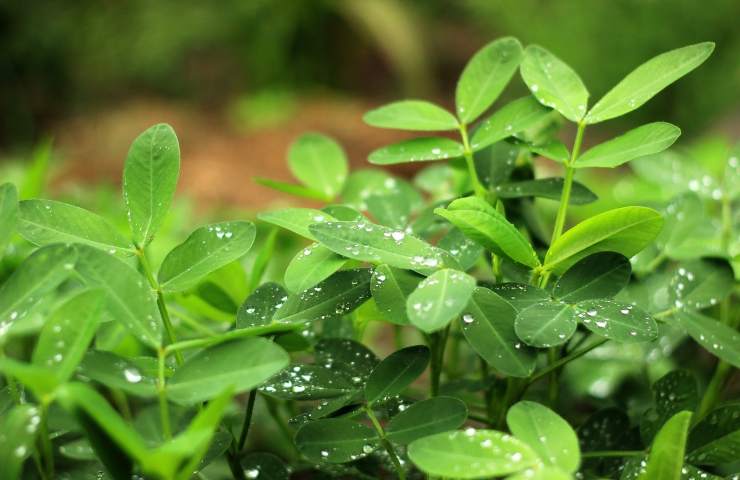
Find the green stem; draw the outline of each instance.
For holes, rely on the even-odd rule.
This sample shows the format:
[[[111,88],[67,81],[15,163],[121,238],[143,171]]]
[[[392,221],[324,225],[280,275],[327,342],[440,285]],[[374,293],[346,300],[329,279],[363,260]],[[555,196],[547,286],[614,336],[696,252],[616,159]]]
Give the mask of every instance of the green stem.
[[[548,382],[548,397],[550,405],[553,409],[556,407],[559,390],[558,386],[559,380],[558,369],[556,368],[551,371]],[[548,362],[550,366],[558,362],[558,355],[557,348],[552,347],[548,349]]]
[[[169,345],[177,342],[176,337],[170,318],[165,301],[163,293],[156,279],[153,274],[153,271],[143,248],[139,248],[136,252],[140,265],[152,289],[156,292],[157,298],[157,304],[160,314],[167,336]],[[184,362],[182,355],[179,352],[175,355],[179,366]]]
[[[501,429],[505,428],[506,417],[509,407],[513,402],[516,397],[515,393],[518,388],[518,383],[516,379],[512,377],[507,377],[506,382],[506,387],[503,398],[499,406],[499,414],[496,422],[493,428]]]
[[[166,354],[164,350],[160,349],[158,353],[158,375],[157,388],[159,401],[160,419],[164,436],[166,439],[170,439],[172,435],[170,423],[169,409],[166,391],[165,374],[165,366]]]
[[[631,451],[626,451],[611,450],[607,451],[600,451],[582,452],[581,455],[582,458],[599,458],[618,457],[642,456],[646,452],[637,450]]]
[[[237,445],[236,453],[240,454],[245,447],[246,441],[250,427],[255,403],[256,399],[257,389],[250,391],[245,412],[245,416],[240,435]]]
[[[51,479],[55,479],[54,470],[54,460],[53,449],[48,428],[48,403],[44,400],[41,405],[40,420],[39,442],[41,443],[41,450],[46,478]]]
[[[474,188],[475,195],[487,201],[488,191],[481,183],[476,170],[474,160],[473,152],[470,146],[468,136],[466,124],[460,123],[459,130],[464,149],[463,153],[466,163],[469,175]]]
[[[263,396],[269,414],[277,426],[281,433],[285,438],[287,444],[291,449],[294,455],[298,455],[293,439],[294,435],[289,426],[281,416],[278,410],[279,405],[276,400],[266,396]]]
[[[370,420],[378,435],[381,443],[387,452],[396,469],[399,480],[406,480],[405,472],[398,456],[392,444],[387,439],[384,431],[373,411],[366,405],[364,408],[365,412]]]
[[[574,165],[579,155],[583,139],[586,123],[579,123],[571,154],[570,160],[565,164],[565,178],[558,211],[556,217],[555,224],[550,244],[552,245],[561,235],[564,227],[572,188],[572,184],[575,171]]]
[[[450,326],[448,325],[444,330],[432,333],[429,337],[429,344],[431,352],[431,367],[430,396],[435,397],[438,395],[445,348]]]
[[[589,345],[578,350],[574,351],[567,355],[548,365],[548,366],[536,373],[528,379],[528,385],[530,385],[541,378],[558,369],[568,363],[582,356],[607,342],[609,339],[602,338]]]

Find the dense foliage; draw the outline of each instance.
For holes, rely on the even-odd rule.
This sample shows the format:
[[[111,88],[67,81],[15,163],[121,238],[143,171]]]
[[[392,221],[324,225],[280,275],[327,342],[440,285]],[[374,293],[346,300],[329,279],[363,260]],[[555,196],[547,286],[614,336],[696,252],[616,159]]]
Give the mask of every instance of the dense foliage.
[[[154,125],[133,142],[124,167],[123,192],[130,230],[125,236],[105,218],[74,205],[43,199],[21,199],[11,183],[0,186],[0,247],[26,241],[35,246],[0,287],[0,370],[6,383],[0,392],[0,464],[3,478],[309,478],[474,478],[545,479],[594,478],[646,479],[719,478],[737,471],[740,452],[740,403],[723,401],[726,383],[740,361],[736,296],[740,267],[736,206],[740,193],[738,158],[730,155],[718,176],[667,150],[680,135],[679,127],[663,122],[648,123],[581,152],[587,127],[631,112],[710,57],[714,44],[702,43],[664,53],[639,66],[592,106],[584,83],[567,64],[542,47],[504,37],[487,45],[470,60],[457,83],[455,114],[424,100],[399,101],[366,113],[365,122],[376,127],[458,134],[417,137],[376,150],[368,159],[378,165],[435,161],[410,183],[381,170],[348,171],[348,162],[339,144],[315,132],[299,137],[289,150],[288,164],[299,184],[260,179],[262,184],[328,205],[322,208],[288,208],[260,213],[259,250],[246,273],[242,260],[259,235],[251,221],[227,221],[199,227],[161,259],[149,257],[172,202],[181,166],[178,140],[169,125]],[[573,177],[586,168],[612,169],[634,160],[637,174],[649,183],[660,179],[675,196],[665,205],[619,207],[589,217],[566,229],[569,205],[594,203],[596,195]],[[282,282],[270,281],[266,272],[276,256],[278,229],[308,239],[286,267]],[[531,93],[485,115],[518,71]],[[381,357],[360,341],[381,324],[395,350]],[[535,178],[533,159],[537,155],[562,163],[563,177]],[[564,119],[577,127],[570,150],[555,137]],[[552,221],[541,205],[552,200],[560,203]],[[699,368],[705,352],[718,360],[709,370]]]

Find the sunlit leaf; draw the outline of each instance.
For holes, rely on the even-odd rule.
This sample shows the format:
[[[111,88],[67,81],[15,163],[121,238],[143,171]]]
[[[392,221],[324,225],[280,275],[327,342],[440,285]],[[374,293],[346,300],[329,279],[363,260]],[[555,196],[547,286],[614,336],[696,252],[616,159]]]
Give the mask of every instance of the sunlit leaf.
[[[637,158],[661,152],[671,146],[681,134],[681,130],[676,126],[666,122],[654,122],[633,129],[620,136],[589,149],[574,162],[573,167],[578,168],[596,167],[613,168]]]
[[[281,227],[311,240],[315,240],[309,229],[309,225],[325,222],[335,221],[335,218],[323,211],[309,208],[287,208],[283,209],[265,212],[258,214],[257,218],[262,221]]]
[[[423,278],[408,271],[395,268],[385,265],[380,265],[374,269],[370,288],[377,307],[385,319],[392,323],[399,325],[410,324],[406,309],[407,298],[417,287]]]
[[[527,344],[534,347],[543,348],[561,345],[570,339],[575,332],[577,325],[576,311],[571,305],[546,301],[529,306],[518,312],[515,322],[515,329],[517,336]]]
[[[461,271],[450,269],[442,269],[420,282],[417,287],[408,297],[406,303],[406,311],[409,321],[418,328],[427,333],[442,329],[461,313],[466,306],[476,285],[476,279]]]
[[[406,130],[425,131],[433,131],[456,130],[458,126],[457,119],[450,113],[444,109],[430,102],[419,100],[405,100],[388,104],[367,112],[363,117],[364,122],[375,127]]]
[[[645,473],[639,476],[640,480],[680,480],[683,465],[686,442],[692,414],[686,410],[675,415],[665,423],[654,439],[648,459]]]
[[[402,141],[373,151],[368,157],[368,161],[373,164],[384,165],[415,162],[421,162],[450,159],[462,156],[464,149],[462,144],[448,138],[442,137],[421,137],[413,139]]]
[[[529,128],[544,118],[551,111],[538,103],[533,97],[528,96],[513,101],[502,107],[486,119],[482,121],[473,134],[469,146],[475,151],[480,150],[497,142]]]

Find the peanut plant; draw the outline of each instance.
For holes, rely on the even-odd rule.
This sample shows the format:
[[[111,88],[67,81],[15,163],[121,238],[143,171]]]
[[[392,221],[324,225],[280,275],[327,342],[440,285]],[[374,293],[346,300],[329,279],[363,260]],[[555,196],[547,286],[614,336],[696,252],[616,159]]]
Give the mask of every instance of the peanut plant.
[[[166,123],[151,127],[134,140],[125,162],[122,186],[129,231],[122,234],[109,219],[74,205],[46,199],[19,199],[14,184],[0,185],[0,251],[20,258],[0,288],[0,478],[212,479],[371,478],[639,479],[658,480],[737,478],[740,461],[740,406],[728,383],[740,364],[738,290],[740,243],[737,234],[740,179],[737,151],[729,156],[721,174],[711,177],[670,148],[682,132],[666,121],[642,125],[584,151],[584,138],[594,125],[629,113],[708,59],[715,45],[704,42],[660,54],[636,68],[591,106],[587,88],[574,70],[546,49],[508,37],[492,41],[470,59],[457,84],[454,113],[424,100],[401,100],[367,112],[363,120],[376,127],[445,134],[408,139],[371,152],[369,162],[378,165],[429,162],[410,182],[377,168],[350,172],[343,147],[324,135],[309,132],[292,143],[286,160],[297,184],[257,178],[258,183],[326,206],[286,208],[258,213],[258,225],[241,219],[200,226],[166,255],[151,254],[175,193],[180,169],[179,139]],[[674,196],[668,204],[625,206],[569,222],[569,207],[597,202],[597,195],[574,177],[584,169],[613,169],[633,161],[639,178],[671,186]],[[490,110],[518,71],[530,94]],[[541,178],[533,160],[540,156],[561,164],[562,176]],[[298,236],[304,241],[287,265],[280,263],[281,239]],[[570,122],[575,132],[570,148],[557,139],[560,128]]]

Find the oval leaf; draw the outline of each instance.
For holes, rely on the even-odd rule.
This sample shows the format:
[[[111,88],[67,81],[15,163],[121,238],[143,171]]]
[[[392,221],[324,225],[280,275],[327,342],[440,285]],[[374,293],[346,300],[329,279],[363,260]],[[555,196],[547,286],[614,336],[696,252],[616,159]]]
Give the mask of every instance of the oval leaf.
[[[561,199],[564,179],[560,177],[553,178],[545,178],[506,183],[502,184],[496,186],[495,191],[499,197],[504,198],[539,197],[558,201]],[[569,200],[569,204],[574,205],[581,205],[590,203],[596,201],[598,198],[594,193],[581,183],[574,181],[571,185],[571,194]]]
[[[385,401],[399,394],[423,373],[429,363],[430,351],[426,346],[418,345],[398,350],[381,361],[373,370],[368,379],[364,389],[366,401],[370,404],[380,401]]]
[[[539,266],[539,261],[533,248],[516,227],[507,220],[504,216],[482,199],[475,197],[468,197],[455,200],[445,209],[440,208],[435,209],[435,213],[445,218],[458,228],[467,236],[498,255],[505,255],[520,263],[530,267]]]
[[[165,258],[159,270],[158,277],[161,288],[165,291],[174,292],[190,289],[210,273],[242,257],[251,248],[256,234],[254,224],[244,221],[218,223],[198,228],[181,244],[174,248]]]
[[[368,160],[371,163],[381,165],[442,160],[451,159],[463,156],[464,150],[463,145],[453,140],[443,137],[421,137],[400,142],[375,150],[369,155]]]
[[[455,398],[440,396],[415,403],[393,417],[388,424],[386,430],[386,436],[392,442],[400,444],[407,444],[417,439],[428,436],[457,429],[464,423],[467,417],[467,407],[463,402]]]
[[[666,122],[654,122],[633,129],[618,137],[593,147],[577,158],[573,164],[574,168],[600,167],[607,168],[613,168],[637,158],[661,152],[671,146],[681,134],[681,130],[676,126]]]
[[[631,72],[595,104],[586,117],[586,123],[591,124],[607,120],[622,115],[638,108],[667,86],[696,68],[700,65],[710,56],[714,49],[714,42],[705,42],[673,50],[659,55],[649,60]]]
[[[585,116],[589,94],[580,77],[565,63],[547,50],[537,45],[530,45],[525,49],[524,56],[520,69],[522,78],[538,101],[544,105],[555,109],[568,119],[574,122],[578,122]]]
[[[405,100],[388,104],[368,112],[363,117],[365,123],[377,127],[395,129],[421,131],[435,131],[456,130],[458,126],[457,119],[450,113],[444,109],[430,102],[419,100]]]
[[[588,300],[581,302],[576,305],[578,317],[583,325],[595,334],[623,343],[631,343],[651,341],[657,338],[658,332],[657,324],[652,316],[635,306],[610,300]]]
[[[502,107],[479,124],[472,136],[470,145],[473,151],[477,151],[529,128],[539,122],[551,111],[531,97],[527,96],[513,101]]]
[[[296,432],[295,443],[301,453],[314,462],[343,463],[355,460],[366,456],[373,452],[378,446],[379,441],[374,430],[365,425],[341,418],[333,418],[314,421],[303,426]]]
[[[288,164],[291,171],[296,178],[307,187],[325,194],[328,198],[332,198],[339,194],[347,177],[348,169],[348,162],[344,151],[341,146],[329,137],[316,133],[308,133],[301,136],[291,144],[288,154]]]
[[[574,303],[585,300],[613,297],[627,285],[631,274],[631,266],[629,260],[623,255],[612,252],[599,252],[584,258],[567,270],[559,279],[553,289],[553,297],[567,303]]]
[[[16,406],[0,418],[0,465],[2,465],[3,479],[12,480],[18,479],[22,471],[24,462],[34,451],[34,445],[41,418],[39,410],[33,406],[25,404]]]
[[[522,47],[518,40],[512,37],[504,37],[491,42],[477,52],[469,61],[465,67],[458,81],[455,95],[457,114],[463,123],[471,123],[493,104],[515,73],[522,57]]]
[[[683,411],[674,416],[663,426],[654,439],[648,459],[645,473],[638,478],[642,480],[679,480],[683,477],[681,471],[683,466],[686,442],[692,414],[691,412]]]
[[[374,270],[370,287],[373,298],[378,309],[386,320],[397,325],[406,325],[410,323],[406,310],[407,298],[418,286],[423,278],[408,271],[395,268],[385,265],[380,265]]]
[[[79,367],[80,375],[113,389],[118,389],[135,396],[145,398],[154,398],[157,393],[157,384],[158,364],[156,359],[151,357],[141,357],[133,358],[120,356],[111,352],[92,350],[87,352]]]
[[[166,124],[158,124],[151,127],[138,136],[131,145],[125,162],[123,178],[123,194],[128,213],[128,218],[135,244],[142,248],[149,243],[162,223],[172,201],[179,176],[180,164],[180,152],[178,140],[172,127]]]
[[[274,316],[278,309],[282,307],[288,298],[288,294],[279,284],[272,282],[268,282],[255,289],[239,308],[237,312],[236,327],[239,329],[262,325],[266,325],[272,322]]]
[[[335,253],[329,249],[319,244],[314,243],[299,251],[290,262],[285,270],[284,279],[285,284],[288,289],[293,292],[299,292],[307,289],[326,279],[333,274],[347,263],[347,259]]]
[[[529,345],[540,348],[545,348],[560,345],[569,340],[575,332],[577,325],[576,312],[571,305],[548,301],[532,305],[520,311],[516,317],[515,330],[518,337]]]
[[[258,214],[257,218],[262,221],[281,227],[306,238],[313,240],[315,239],[309,230],[309,225],[325,222],[335,221],[335,218],[323,211],[309,208],[288,208],[284,209],[271,211]]]
[[[740,334],[734,329],[714,319],[701,314],[697,312],[687,311],[677,312],[674,318],[677,322],[692,338],[709,352],[737,368],[740,368]]]
[[[476,285],[476,279],[460,271],[449,269],[442,269],[423,280],[409,296],[406,302],[406,312],[410,322],[424,332],[429,333],[443,328],[451,321],[460,314],[467,304]]]

